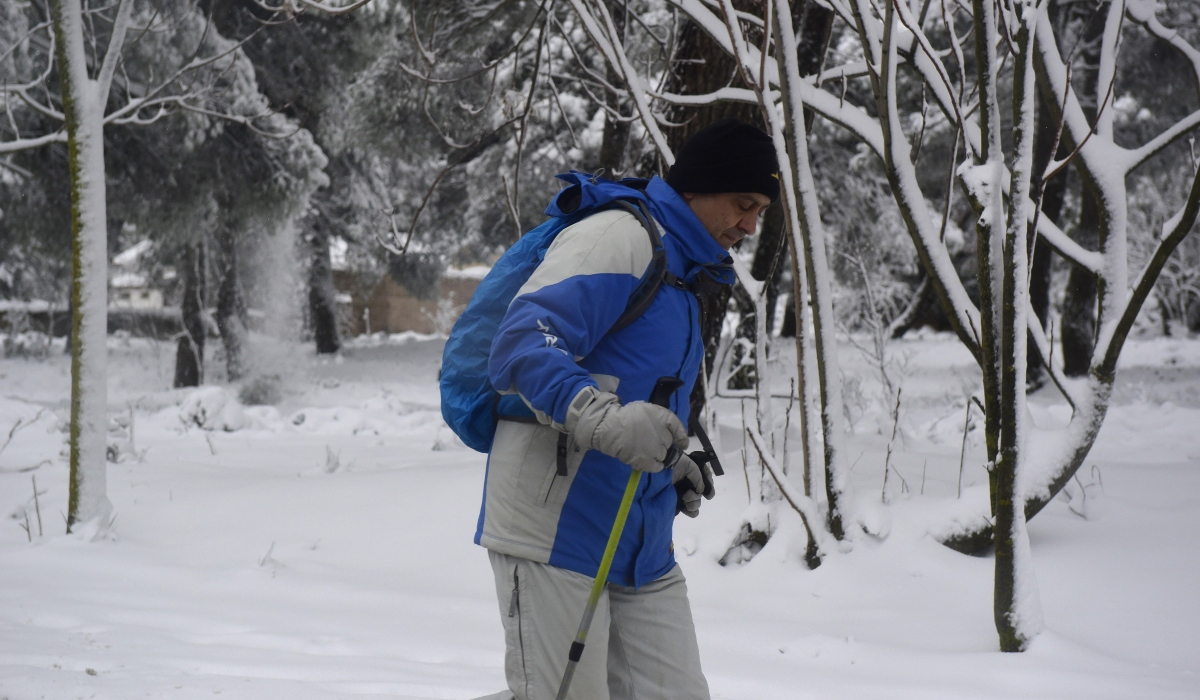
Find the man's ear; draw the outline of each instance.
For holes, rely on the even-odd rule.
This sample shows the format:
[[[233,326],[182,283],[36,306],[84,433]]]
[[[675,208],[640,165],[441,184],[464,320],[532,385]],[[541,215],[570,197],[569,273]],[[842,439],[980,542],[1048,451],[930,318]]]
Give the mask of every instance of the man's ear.
[[[695,197],[695,193],[685,192],[681,193],[681,197],[688,202],[692,201]]]

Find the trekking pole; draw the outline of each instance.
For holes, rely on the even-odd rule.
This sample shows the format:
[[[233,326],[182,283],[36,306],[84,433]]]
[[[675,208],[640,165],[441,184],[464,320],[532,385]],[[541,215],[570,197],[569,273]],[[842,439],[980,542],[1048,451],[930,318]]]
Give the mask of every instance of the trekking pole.
[[[582,655],[591,623],[601,595],[607,582],[607,577],[643,472],[635,469],[630,475],[584,611],[576,637],[569,650],[568,661],[557,696],[557,700],[565,700],[577,665]],[[650,402],[668,408],[671,395],[684,383],[675,377],[662,377],[657,382],[652,393]],[[680,451],[672,445],[664,462],[668,468],[678,459]]]

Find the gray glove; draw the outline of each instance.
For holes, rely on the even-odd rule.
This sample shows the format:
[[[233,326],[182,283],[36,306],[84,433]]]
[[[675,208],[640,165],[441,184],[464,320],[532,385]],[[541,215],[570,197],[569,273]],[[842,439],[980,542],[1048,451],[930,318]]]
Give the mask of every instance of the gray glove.
[[[687,453],[681,454],[672,471],[672,482],[675,486],[678,498],[677,510],[690,517],[697,517],[701,503],[701,498],[710,499],[714,497],[715,493],[713,474],[708,464],[698,465]]]
[[[585,449],[594,449],[615,458],[637,470],[653,473],[662,470],[670,447],[675,446],[682,450],[688,446],[687,431],[680,420],[668,409],[639,400],[622,406],[616,395],[589,387],[580,391],[572,402],[564,426],[579,446]]]

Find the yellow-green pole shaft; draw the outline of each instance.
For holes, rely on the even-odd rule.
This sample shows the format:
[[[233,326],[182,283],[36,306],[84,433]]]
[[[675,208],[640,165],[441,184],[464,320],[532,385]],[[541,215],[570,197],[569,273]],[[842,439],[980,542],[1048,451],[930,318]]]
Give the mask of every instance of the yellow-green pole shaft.
[[[568,661],[557,696],[557,700],[565,700],[576,667],[584,649],[586,639],[594,614],[607,581],[608,574],[642,475],[641,471],[633,470],[627,484],[595,579],[592,587],[576,637],[570,648]]]

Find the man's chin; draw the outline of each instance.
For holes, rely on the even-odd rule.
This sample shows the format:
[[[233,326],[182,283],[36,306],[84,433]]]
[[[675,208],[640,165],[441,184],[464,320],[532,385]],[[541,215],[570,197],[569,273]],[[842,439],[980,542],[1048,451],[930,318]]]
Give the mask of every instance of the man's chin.
[[[726,250],[730,250],[746,236],[731,235],[725,234],[718,239],[718,243]]]

